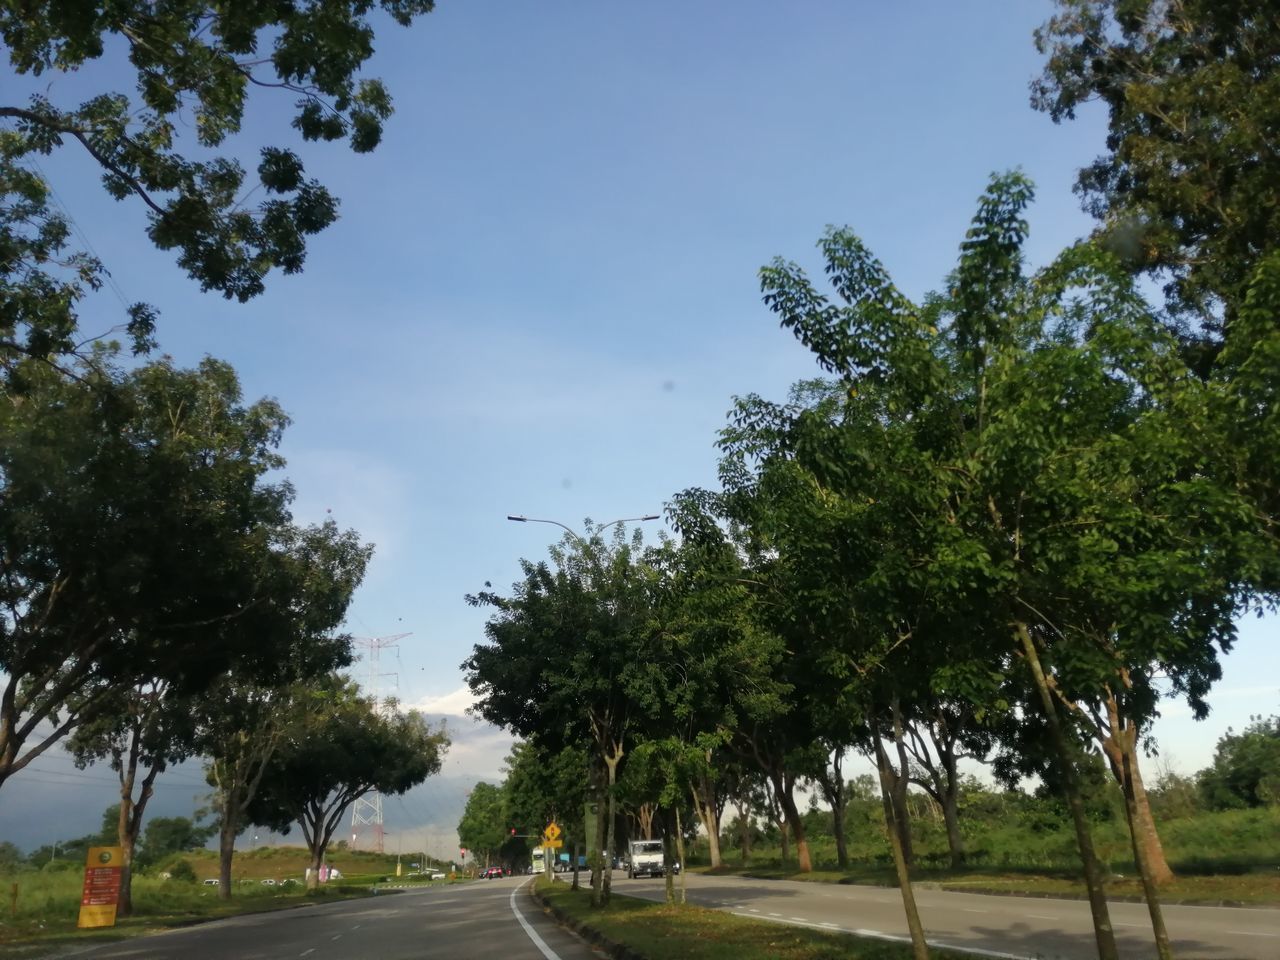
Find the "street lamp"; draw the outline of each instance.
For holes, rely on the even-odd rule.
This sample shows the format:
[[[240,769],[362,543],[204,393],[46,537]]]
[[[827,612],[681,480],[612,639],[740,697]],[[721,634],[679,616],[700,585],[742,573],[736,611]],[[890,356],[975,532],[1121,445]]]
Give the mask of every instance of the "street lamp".
[[[560,527],[583,545],[587,545],[587,540],[571,528],[556,520],[533,518],[522,515],[508,515],[507,520],[524,523],[529,522],[535,522],[552,524]],[[595,531],[595,534],[616,525],[627,522],[641,522],[659,519],[659,515],[646,515],[638,517],[623,518],[598,526]]]

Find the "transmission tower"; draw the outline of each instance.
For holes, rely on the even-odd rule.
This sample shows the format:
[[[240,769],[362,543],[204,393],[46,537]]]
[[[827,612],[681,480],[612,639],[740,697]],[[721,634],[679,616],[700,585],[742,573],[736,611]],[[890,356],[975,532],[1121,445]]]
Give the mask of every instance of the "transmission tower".
[[[381,695],[382,680],[393,677],[391,687],[398,688],[398,674],[394,672],[381,672],[380,667],[380,654],[383,649],[396,649],[399,641],[412,634],[402,633],[378,638],[354,638],[353,643],[368,649],[365,658],[367,670],[364,691],[373,703],[375,712],[384,716],[391,708],[391,699]],[[357,799],[353,807],[351,824],[352,848],[356,848],[361,826],[373,826],[373,850],[378,853],[384,853],[384,826],[382,796],[377,790],[368,792]]]

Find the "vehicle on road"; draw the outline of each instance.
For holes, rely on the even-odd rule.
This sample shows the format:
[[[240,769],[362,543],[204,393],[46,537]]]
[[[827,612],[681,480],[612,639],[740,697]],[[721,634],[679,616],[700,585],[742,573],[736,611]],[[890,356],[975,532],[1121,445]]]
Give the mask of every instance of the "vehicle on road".
[[[492,866],[481,872],[480,877],[486,879],[499,879],[504,877],[504,872],[502,868],[498,866]]]
[[[447,874],[440,870],[433,869],[426,871],[425,875],[428,879],[433,881],[436,880],[442,880],[447,879]]]
[[[640,840],[629,843],[628,872],[628,878],[633,879],[639,876],[663,876],[665,872],[663,858],[663,844],[661,840]]]

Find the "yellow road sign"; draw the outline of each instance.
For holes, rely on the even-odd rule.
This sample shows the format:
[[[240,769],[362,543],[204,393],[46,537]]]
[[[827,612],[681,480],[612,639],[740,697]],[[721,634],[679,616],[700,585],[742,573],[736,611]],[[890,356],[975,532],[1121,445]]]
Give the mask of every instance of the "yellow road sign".
[[[543,848],[558,849],[563,846],[563,841],[557,839],[555,840],[548,839],[544,837],[542,843]]]
[[[562,832],[558,825],[553,821],[548,825],[544,831],[544,837],[552,841],[556,840],[560,837]]]

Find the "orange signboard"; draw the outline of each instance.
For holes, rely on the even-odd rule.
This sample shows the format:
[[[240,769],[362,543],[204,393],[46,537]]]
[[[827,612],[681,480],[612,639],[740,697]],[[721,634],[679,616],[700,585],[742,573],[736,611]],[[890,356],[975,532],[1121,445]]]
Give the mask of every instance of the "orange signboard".
[[[82,928],[111,926],[115,924],[123,866],[123,852],[120,846],[90,847],[87,856],[78,926]]]

